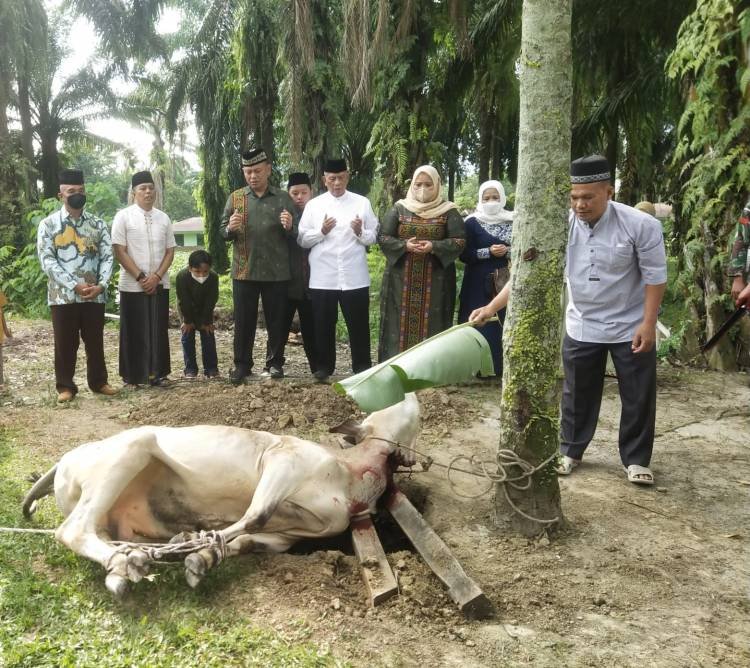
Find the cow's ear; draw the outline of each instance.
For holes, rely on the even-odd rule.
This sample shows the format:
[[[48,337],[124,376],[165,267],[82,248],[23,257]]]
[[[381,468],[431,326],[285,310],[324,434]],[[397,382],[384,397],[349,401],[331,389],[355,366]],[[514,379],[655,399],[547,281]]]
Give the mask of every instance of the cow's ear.
[[[329,429],[329,433],[338,433],[343,434],[346,441],[352,444],[359,444],[366,436],[366,431],[360,423],[351,418],[350,418],[342,423]]]

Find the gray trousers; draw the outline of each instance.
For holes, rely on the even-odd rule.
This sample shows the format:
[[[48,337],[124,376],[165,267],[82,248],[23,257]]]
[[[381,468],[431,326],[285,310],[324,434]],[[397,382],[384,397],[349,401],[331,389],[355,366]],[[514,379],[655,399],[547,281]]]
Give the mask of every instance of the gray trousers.
[[[579,461],[594,435],[599,417],[607,355],[611,355],[617,374],[622,407],[619,431],[619,451],[623,465],[649,466],[652,453],[655,428],[656,394],[656,350],[635,354],[631,351],[631,342],[611,344],[580,342],[565,335],[562,352],[564,371],[563,393],[561,409],[561,453]]]

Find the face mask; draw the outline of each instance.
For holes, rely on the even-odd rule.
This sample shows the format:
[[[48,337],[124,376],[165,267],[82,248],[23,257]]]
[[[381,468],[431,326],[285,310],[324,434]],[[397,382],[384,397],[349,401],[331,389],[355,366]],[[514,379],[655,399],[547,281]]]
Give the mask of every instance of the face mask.
[[[494,201],[489,201],[482,204],[482,208],[484,213],[488,215],[493,216],[499,214],[502,209],[500,202]]]
[[[86,200],[86,194],[76,193],[71,195],[67,199],[67,203],[69,207],[75,210],[80,210],[85,206]]]
[[[194,280],[201,284],[202,284],[207,280],[208,276],[198,276],[195,274],[191,272],[191,275]]]
[[[433,195],[432,188],[419,188],[414,190],[414,196],[417,201],[423,203],[429,202],[433,200]]]

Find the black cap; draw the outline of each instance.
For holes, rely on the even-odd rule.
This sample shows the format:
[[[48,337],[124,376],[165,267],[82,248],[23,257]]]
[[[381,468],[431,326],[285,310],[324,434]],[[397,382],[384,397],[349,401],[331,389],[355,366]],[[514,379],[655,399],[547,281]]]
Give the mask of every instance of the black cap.
[[[588,156],[577,159],[572,162],[570,168],[571,183],[576,184],[594,183],[596,182],[609,181],[611,177],[610,168],[607,160],[604,156],[597,154],[593,154]]]
[[[142,184],[154,184],[154,180],[150,171],[141,171],[134,174],[131,179],[131,187],[134,188]]]
[[[268,161],[268,157],[263,148],[257,148],[245,152],[242,156],[242,167],[253,166]]]
[[[287,190],[292,187],[298,185],[306,185],[312,187],[311,179],[307,173],[303,172],[294,172],[289,174],[287,186]]]
[[[323,171],[329,173],[339,173],[347,171],[346,161],[342,159],[329,158],[324,161]]]
[[[62,185],[84,185],[84,176],[82,170],[72,169],[66,169],[59,172],[59,183]]]

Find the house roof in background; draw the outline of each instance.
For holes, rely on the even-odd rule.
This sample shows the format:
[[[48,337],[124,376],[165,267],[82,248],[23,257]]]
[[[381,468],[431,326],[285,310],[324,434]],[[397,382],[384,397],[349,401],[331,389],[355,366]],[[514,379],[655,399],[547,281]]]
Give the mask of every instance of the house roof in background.
[[[192,217],[173,224],[173,230],[175,233],[196,232],[202,233],[204,230],[203,218],[199,217]]]

